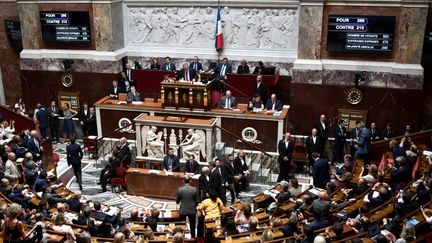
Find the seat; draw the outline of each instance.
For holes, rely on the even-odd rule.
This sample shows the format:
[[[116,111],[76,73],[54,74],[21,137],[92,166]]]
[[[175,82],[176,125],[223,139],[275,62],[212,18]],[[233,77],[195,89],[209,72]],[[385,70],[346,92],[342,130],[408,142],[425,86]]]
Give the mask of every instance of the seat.
[[[120,187],[125,184],[125,179],[117,177],[111,179],[111,186],[113,194],[114,193],[114,191],[115,193],[117,188],[119,193],[120,192],[119,187]]]
[[[127,189],[126,180],[126,169],[122,166],[118,166],[115,170],[115,174],[113,178],[111,180],[111,184],[112,192],[115,192],[116,187],[118,190],[120,186],[121,187],[124,189]]]

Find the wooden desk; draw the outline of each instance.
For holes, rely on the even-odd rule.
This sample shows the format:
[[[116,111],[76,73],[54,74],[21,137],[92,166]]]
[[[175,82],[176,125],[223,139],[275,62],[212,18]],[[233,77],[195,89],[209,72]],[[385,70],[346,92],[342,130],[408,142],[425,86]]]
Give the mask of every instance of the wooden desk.
[[[129,168],[127,171],[126,176],[128,187],[127,191],[129,195],[136,195],[153,197],[158,198],[169,199],[174,200],[176,197],[177,189],[184,185],[184,173],[178,172],[173,172],[173,175],[166,175],[166,173],[162,171],[158,174],[151,174],[149,169],[133,168]],[[199,181],[192,178],[191,185],[197,187]]]
[[[211,109],[212,104],[211,99],[210,84],[195,83],[187,82],[172,82],[162,81],[161,84],[161,96],[163,104],[162,105],[163,108],[168,107],[180,108],[197,109],[202,109],[207,110]]]

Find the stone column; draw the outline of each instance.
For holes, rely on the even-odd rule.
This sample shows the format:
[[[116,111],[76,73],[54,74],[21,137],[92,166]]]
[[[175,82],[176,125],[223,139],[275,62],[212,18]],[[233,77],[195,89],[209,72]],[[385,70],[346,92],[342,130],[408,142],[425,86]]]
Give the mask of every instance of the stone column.
[[[42,37],[41,36],[41,27],[39,19],[38,4],[35,2],[29,3],[31,2],[18,2],[18,9],[21,26],[22,40],[24,49],[40,49],[41,47],[40,45]]]
[[[92,3],[93,13],[93,23],[95,31],[94,37],[95,41],[95,47],[97,51],[114,51],[114,43],[112,17],[112,11],[111,4],[103,3]]]
[[[321,45],[322,28],[323,12],[324,0],[301,0],[299,10],[299,29],[298,52],[298,59],[320,59]]]

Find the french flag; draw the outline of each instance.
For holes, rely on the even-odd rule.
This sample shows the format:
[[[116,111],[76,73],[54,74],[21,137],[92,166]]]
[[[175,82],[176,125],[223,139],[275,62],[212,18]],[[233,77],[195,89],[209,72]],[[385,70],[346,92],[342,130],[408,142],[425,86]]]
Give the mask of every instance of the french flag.
[[[215,42],[215,47],[217,51],[221,50],[223,47],[224,43],[223,38],[222,25],[220,11],[220,7],[218,7],[217,17],[216,24]]]

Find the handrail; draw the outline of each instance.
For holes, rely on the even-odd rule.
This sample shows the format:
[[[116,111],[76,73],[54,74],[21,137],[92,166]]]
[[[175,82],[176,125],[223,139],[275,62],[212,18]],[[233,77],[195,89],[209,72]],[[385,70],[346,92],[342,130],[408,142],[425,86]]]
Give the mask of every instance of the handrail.
[[[9,107],[4,105],[0,105],[3,108],[8,110],[13,113],[14,113],[22,118],[27,120],[31,122],[33,122],[32,119],[31,119],[27,116],[21,114],[15,111]],[[35,113],[34,115],[36,115]]]
[[[215,127],[226,133],[235,138],[238,140],[240,140],[250,146],[266,155],[270,157],[272,157],[272,155],[268,154],[268,153],[257,146],[247,141],[233,133],[228,130],[225,129],[217,125],[215,125]]]
[[[371,146],[375,145],[375,146],[383,144],[388,144],[389,142],[390,141],[394,139],[397,140],[401,139],[405,137],[409,137],[412,139],[414,137],[418,137],[420,135],[426,135],[427,133],[431,133],[432,136],[432,129],[430,129],[428,130],[421,131],[419,132],[411,133],[407,136],[406,135],[402,135],[395,137],[391,137],[393,138],[385,140],[381,140],[374,142],[371,143]]]
[[[216,78],[211,81],[212,82],[216,81],[224,84],[225,84],[228,88],[237,92],[241,94],[243,96],[248,97],[250,96],[246,94],[234,87],[230,85],[226,82],[223,82],[223,81]]]
[[[97,138],[96,140],[98,141],[103,139],[117,132],[130,126],[134,125],[134,122],[131,123],[125,126],[121,127],[118,128],[114,130],[108,134],[102,136]]]

